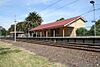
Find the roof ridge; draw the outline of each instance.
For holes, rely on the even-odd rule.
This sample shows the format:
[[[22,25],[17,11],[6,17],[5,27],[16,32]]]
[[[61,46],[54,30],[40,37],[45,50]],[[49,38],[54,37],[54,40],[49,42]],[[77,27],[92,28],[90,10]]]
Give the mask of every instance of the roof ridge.
[[[42,24],[43,25],[54,23],[63,21],[74,18],[79,18],[81,16],[75,16],[77,17],[68,18],[63,20],[51,22],[50,23]]]

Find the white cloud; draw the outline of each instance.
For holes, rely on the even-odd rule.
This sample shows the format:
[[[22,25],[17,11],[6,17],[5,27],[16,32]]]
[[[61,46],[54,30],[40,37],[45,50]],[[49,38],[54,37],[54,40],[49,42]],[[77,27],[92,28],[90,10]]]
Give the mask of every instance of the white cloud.
[[[8,2],[12,0],[0,0],[0,6],[2,6],[6,4]]]
[[[30,3],[26,3],[27,6],[30,6]]]
[[[9,17],[6,17],[0,16],[0,26],[2,26],[7,29],[11,26],[10,25],[14,23],[13,21],[15,20]]]
[[[54,11],[53,13],[53,11],[49,9],[50,10],[47,10],[43,12],[40,13],[40,14],[42,17],[44,21],[43,24],[56,21],[58,19],[64,17],[65,19],[76,16],[78,13],[74,13],[71,11],[66,11],[60,10],[62,11],[58,10],[60,11]]]
[[[19,16],[18,16],[17,20],[18,22],[26,20],[24,19],[29,15],[27,14],[23,14]]]
[[[23,4],[24,2],[27,6],[40,4],[47,4],[52,0],[23,0]]]

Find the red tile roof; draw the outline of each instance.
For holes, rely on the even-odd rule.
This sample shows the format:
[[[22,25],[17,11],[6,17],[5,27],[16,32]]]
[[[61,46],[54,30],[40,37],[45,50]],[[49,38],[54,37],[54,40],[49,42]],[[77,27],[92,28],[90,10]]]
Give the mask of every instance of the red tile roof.
[[[64,25],[69,23],[79,18],[80,18],[82,17],[78,16],[76,17],[75,17],[63,20],[50,23],[37,26],[37,27],[31,29],[30,31],[37,30],[47,29],[50,28],[54,28],[62,26],[64,26]]]

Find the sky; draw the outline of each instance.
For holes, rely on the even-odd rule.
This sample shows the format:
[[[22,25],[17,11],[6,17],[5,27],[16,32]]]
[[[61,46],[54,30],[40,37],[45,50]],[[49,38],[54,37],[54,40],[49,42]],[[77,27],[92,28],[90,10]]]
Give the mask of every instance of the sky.
[[[14,17],[16,14],[16,18],[17,22],[23,21],[25,20],[25,16],[26,18],[30,12],[32,12],[36,11],[43,19],[42,25],[43,24],[44,24],[52,22],[57,20],[58,19],[62,18],[62,17],[66,19],[69,18],[73,17],[78,16],[88,11],[93,9],[93,7],[91,3],[90,5],[90,0],[0,0],[0,26],[2,26],[7,29],[11,26],[10,25],[14,24],[14,21],[15,17]],[[93,20],[93,12],[88,13],[81,16],[88,21],[86,23],[85,26],[85,27],[90,28],[90,26],[91,26],[95,23],[90,22]],[[100,8],[100,4],[100,0],[95,0],[95,8],[97,8],[95,9]],[[96,20],[100,19],[100,9],[98,10],[96,10],[95,14],[96,12]]]

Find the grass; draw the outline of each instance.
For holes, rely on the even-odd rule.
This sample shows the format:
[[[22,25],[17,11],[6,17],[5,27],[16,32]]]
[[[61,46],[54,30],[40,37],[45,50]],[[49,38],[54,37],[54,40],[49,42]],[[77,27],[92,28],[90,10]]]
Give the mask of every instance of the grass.
[[[21,49],[17,47],[10,45],[12,44],[3,43],[5,42],[0,42],[0,67],[65,67],[65,66],[60,64],[49,62],[46,58],[39,56],[38,56],[34,53],[32,53],[23,49]]]

